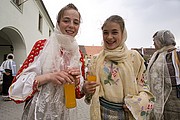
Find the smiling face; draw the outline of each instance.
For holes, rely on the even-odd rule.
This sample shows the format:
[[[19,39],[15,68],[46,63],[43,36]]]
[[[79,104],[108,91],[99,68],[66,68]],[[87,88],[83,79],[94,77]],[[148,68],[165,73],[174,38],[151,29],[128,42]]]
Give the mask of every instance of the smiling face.
[[[116,48],[121,44],[122,40],[122,32],[121,28],[119,24],[115,22],[108,22],[103,26],[102,31],[103,29],[103,37],[104,45],[106,48],[111,50]]]
[[[76,10],[72,9],[67,9],[69,10],[65,10],[64,13],[59,22],[59,26],[62,33],[68,35],[69,35],[73,37],[75,37],[77,34],[79,29],[80,23],[80,16],[78,12]]]

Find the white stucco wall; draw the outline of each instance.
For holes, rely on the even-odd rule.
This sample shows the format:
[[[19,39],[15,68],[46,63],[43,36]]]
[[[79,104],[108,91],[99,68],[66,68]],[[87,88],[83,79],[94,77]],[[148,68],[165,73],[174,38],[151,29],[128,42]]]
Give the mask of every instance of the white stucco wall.
[[[0,29],[1,29],[8,26],[12,26],[18,29],[21,33],[24,39],[24,40],[26,47],[27,52],[28,54],[31,49],[31,48],[35,41],[36,41],[39,39],[43,39],[48,37],[49,35],[49,28],[50,28],[45,18],[43,17],[43,30],[42,33],[38,30],[38,26],[39,12],[40,12],[42,16],[43,16],[43,13],[41,12],[40,11],[35,1],[36,0],[29,0],[23,4],[23,10],[21,11],[18,9],[16,5],[15,6],[11,0],[1,0],[0,7]]]
[[[36,41],[40,39],[44,39],[49,37],[49,30],[50,28],[52,32],[53,31],[53,27],[52,23],[49,22],[49,18],[47,18],[47,14],[41,4],[40,6],[41,1],[40,3],[39,1],[41,0],[29,0],[24,3],[23,2],[23,7],[21,11],[19,8],[11,1],[13,0],[0,0],[0,30],[7,27],[12,27],[18,30],[21,35],[20,35],[25,46],[24,49],[16,49],[19,51],[14,51],[16,54],[17,52],[21,53],[21,51],[25,51],[26,55],[26,56],[24,56],[17,54],[15,56],[17,62],[20,62],[17,64],[21,64],[21,63],[25,58],[29,53],[33,45]],[[43,21],[42,34],[38,29],[39,13],[41,14],[43,18]],[[15,40],[13,44],[18,48],[18,43],[17,45]],[[3,40],[1,39],[0,39],[1,41]]]

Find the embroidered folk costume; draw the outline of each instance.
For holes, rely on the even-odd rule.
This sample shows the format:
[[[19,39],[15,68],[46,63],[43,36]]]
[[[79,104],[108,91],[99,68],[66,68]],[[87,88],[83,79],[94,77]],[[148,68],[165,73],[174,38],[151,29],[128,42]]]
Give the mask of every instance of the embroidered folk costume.
[[[124,119],[132,120],[136,119],[137,120],[147,120],[149,114],[153,107],[154,97],[149,91],[147,84],[143,78],[143,73],[145,69],[144,61],[140,54],[136,51],[128,50],[125,44],[127,37],[127,33],[124,28],[123,37],[122,43],[118,47],[112,50],[107,49],[105,46],[98,56],[94,57],[92,61],[92,70],[97,78],[97,82],[100,83],[100,86],[96,87],[96,91],[92,97],[91,103],[90,112],[91,120],[101,120],[105,119],[110,120],[126,120]],[[127,106],[130,111],[126,113],[123,109],[124,104]]]
[[[57,24],[54,32],[49,39],[45,40],[40,40],[36,42],[29,55],[25,61],[20,69],[9,90],[10,97],[17,103],[20,103],[26,101],[30,101],[26,104],[22,119],[29,120],[41,120],[39,119],[46,120],[66,120],[70,119],[69,110],[65,107],[64,94],[64,90],[63,85],[57,86],[52,83],[48,83],[38,87],[38,83],[35,79],[36,76],[39,75],[67,69],[67,67],[81,67],[82,72],[84,76],[84,62],[83,57],[79,50],[78,44],[74,38],[70,36],[62,34],[59,28],[58,24]],[[82,76],[81,76],[79,84],[76,87],[76,98],[82,98],[84,94],[81,93],[81,88],[84,80]]]

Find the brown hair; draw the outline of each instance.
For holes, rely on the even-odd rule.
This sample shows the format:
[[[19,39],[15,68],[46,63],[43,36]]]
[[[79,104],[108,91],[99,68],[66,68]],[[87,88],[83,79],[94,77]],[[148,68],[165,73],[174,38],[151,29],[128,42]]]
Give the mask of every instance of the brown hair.
[[[113,15],[111,16],[105,20],[104,24],[103,24],[101,28],[102,30],[104,26],[109,22],[114,22],[120,25],[120,27],[122,31],[122,33],[123,33],[125,26],[125,25],[124,21],[122,17],[117,15]]]
[[[62,8],[59,12],[57,18],[57,22],[59,23],[62,17],[63,16],[65,11],[68,10],[72,9],[77,11],[79,14],[79,19],[81,19],[81,15],[78,10],[76,6],[74,4],[70,3],[69,4]]]

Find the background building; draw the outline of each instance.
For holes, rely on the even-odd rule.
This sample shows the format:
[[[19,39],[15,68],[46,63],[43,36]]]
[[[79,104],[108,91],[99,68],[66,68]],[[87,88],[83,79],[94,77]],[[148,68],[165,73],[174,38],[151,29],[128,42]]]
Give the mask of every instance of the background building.
[[[15,61],[17,64],[17,70],[29,53],[33,45],[37,40],[47,38],[49,37],[53,30],[54,26],[46,9],[42,1],[43,0],[1,0],[0,3],[0,64],[1,64],[7,54],[11,52],[15,55]]]
[[[150,59],[156,50],[155,48],[145,48],[141,47],[143,48],[131,48],[132,50],[136,50],[143,56],[144,60],[148,63]]]
[[[84,58],[85,62],[85,65],[86,67],[89,62],[90,64],[91,57],[96,54],[97,54],[101,51],[103,47],[101,46],[87,46],[79,45],[79,49],[81,50],[83,54],[85,59]]]

